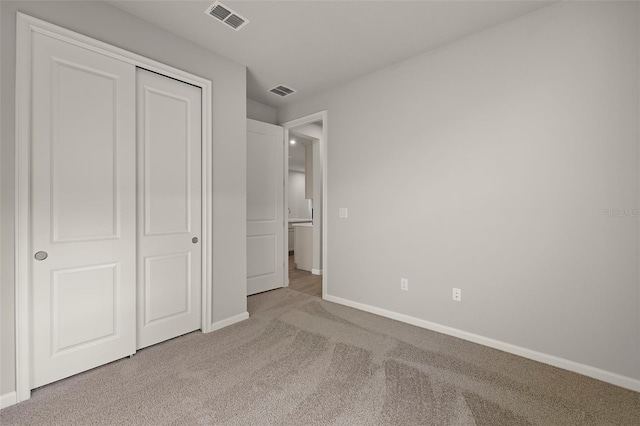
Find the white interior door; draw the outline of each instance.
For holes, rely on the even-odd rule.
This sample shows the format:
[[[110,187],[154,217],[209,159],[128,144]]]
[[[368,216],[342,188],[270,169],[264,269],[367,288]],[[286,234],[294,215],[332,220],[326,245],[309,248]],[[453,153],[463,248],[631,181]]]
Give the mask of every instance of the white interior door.
[[[138,324],[137,347],[142,348],[201,328],[201,116],[201,89],[197,87],[139,68],[137,72],[138,174]]]
[[[32,112],[31,135],[32,161],[31,182],[32,188],[31,245],[34,255],[31,266],[31,388],[37,387],[126,356],[135,352],[135,72],[134,66],[34,32],[32,63]]]
[[[282,127],[247,119],[247,290],[248,295],[282,287],[284,283],[284,134]]]

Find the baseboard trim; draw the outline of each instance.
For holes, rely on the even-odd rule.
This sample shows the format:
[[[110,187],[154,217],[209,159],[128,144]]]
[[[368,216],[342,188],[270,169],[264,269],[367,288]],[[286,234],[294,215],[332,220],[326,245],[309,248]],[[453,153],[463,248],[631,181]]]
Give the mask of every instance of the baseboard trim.
[[[634,391],[640,392],[640,380],[562,358],[547,354],[461,330],[381,308],[326,294],[325,300],[371,313],[458,338],[500,350],[580,374]]]
[[[314,275],[322,275],[322,270],[320,269],[312,269],[311,273]]]
[[[0,409],[2,409],[16,404],[17,402],[17,395],[15,391],[0,395]]]
[[[211,331],[215,331],[226,327],[236,323],[240,322],[249,318],[249,312],[245,312],[219,321],[218,321],[211,324]]]

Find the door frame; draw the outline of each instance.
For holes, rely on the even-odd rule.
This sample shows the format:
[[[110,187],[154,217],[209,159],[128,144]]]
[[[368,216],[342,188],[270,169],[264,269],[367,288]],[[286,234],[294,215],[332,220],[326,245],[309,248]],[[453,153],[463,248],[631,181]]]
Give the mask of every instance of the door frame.
[[[302,125],[320,121],[322,122],[322,138],[319,142],[320,159],[322,179],[322,216],[321,220],[322,230],[322,260],[321,264],[322,278],[322,298],[326,299],[328,291],[328,262],[327,258],[328,212],[328,203],[327,168],[328,160],[327,156],[328,134],[328,116],[327,109],[319,112],[305,116],[280,124],[284,129],[285,142],[284,157],[285,178],[284,201],[284,211],[287,211],[288,205],[288,182],[289,154],[289,142],[290,138],[289,129]],[[287,265],[285,268],[285,286],[289,286],[289,269]],[[285,238],[284,251],[285,259],[288,259],[288,238]],[[288,220],[285,220],[284,227],[285,235],[287,235],[288,229]]]
[[[80,34],[17,11],[16,32],[16,124],[15,147],[16,152],[15,193],[15,329],[16,383],[16,402],[27,400],[31,397],[30,380],[31,376],[30,353],[30,301],[31,293],[30,270],[32,249],[30,244],[31,192],[31,169],[30,165],[31,151],[31,62],[33,33],[39,33],[65,42],[201,88],[202,96],[202,176],[202,246],[201,329],[203,333],[212,331],[212,199],[212,81],[203,78]]]

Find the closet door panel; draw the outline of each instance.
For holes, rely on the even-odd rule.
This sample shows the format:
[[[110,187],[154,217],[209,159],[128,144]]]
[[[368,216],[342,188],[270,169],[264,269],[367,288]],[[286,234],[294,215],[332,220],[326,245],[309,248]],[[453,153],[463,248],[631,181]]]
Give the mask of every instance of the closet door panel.
[[[47,36],[35,33],[33,41],[32,82],[32,230],[32,302],[31,317],[32,339],[32,388],[37,387],[135,353],[135,66]]]
[[[141,348],[199,329],[201,325],[201,124],[201,89],[149,71],[137,69],[138,177],[138,322],[137,348]]]

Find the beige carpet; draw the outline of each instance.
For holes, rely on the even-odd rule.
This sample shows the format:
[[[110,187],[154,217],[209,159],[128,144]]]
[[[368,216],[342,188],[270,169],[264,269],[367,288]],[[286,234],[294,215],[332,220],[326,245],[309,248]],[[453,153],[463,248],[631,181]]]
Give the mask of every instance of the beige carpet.
[[[134,358],[121,360],[34,391],[31,400],[0,411],[1,424],[115,425],[119,424],[178,425],[508,425],[640,425],[640,394],[508,354],[324,301],[297,291],[282,289],[249,297],[251,319],[208,335],[197,332],[142,350]]]

